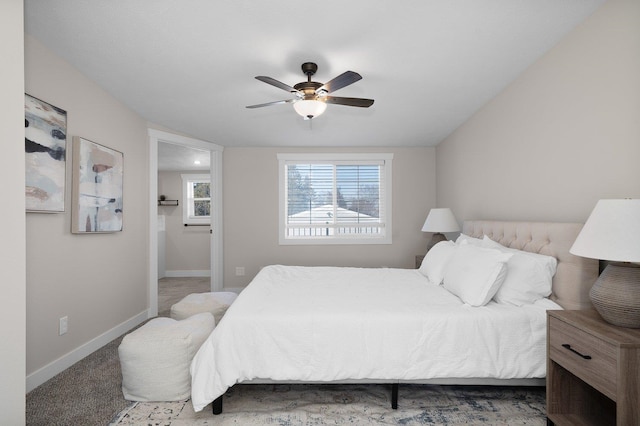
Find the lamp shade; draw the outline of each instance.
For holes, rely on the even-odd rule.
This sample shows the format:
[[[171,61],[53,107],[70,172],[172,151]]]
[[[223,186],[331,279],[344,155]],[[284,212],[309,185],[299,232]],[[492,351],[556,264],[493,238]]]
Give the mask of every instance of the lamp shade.
[[[422,232],[435,232],[439,233],[448,232],[456,232],[460,230],[459,224],[458,223],[450,208],[435,208],[430,210],[422,228]]]
[[[325,111],[327,107],[327,103],[317,100],[308,100],[304,99],[298,101],[293,104],[293,106],[296,112],[303,117],[310,119],[320,116]]]
[[[640,199],[609,199],[599,200],[570,250],[572,254],[584,257],[619,262],[640,262]]]

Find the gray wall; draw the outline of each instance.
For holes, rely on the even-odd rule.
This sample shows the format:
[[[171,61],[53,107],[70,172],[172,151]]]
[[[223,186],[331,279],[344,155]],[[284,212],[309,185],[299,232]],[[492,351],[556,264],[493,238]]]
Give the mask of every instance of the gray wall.
[[[326,148],[289,149],[267,148],[228,148],[224,152],[224,276],[224,286],[230,288],[244,287],[263,266],[270,264],[355,266],[414,267],[416,254],[425,253],[428,236],[420,231],[429,209],[435,206],[435,149],[426,147],[420,148],[374,148],[370,149]],[[283,152],[390,152],[394,154],[393,165],[393,245],[376,245],[282,246],[278,245],[278,165],[277,154]],[[246,275],[238,277],[234,274],[237,266],[245,266]]]
[[[25,368],[26,310],[25,245],[24,180],[25,166],[23,141],[24,135],[24,103],[23,0],[8,0],[0,2],[0,54],[3,63],[0,69],[0,138],[3,142],[3,149],[0,158],[0,168],[4,177],[0,192],[4,201],[2,212],[3,226],[2,238],[0,242],[0,256],[3,274],[2,285],[4,321],[0,323],[0,335],[2,339],[0,346],[0,410],[3,425],[20,425],[25,423]]]
[[[485,106],[437,147],[437,192],[439,205],[451,207],[459,219],[496,219],[570,221],[584,222],[599,198],[640,198],[640,24],[640,3],[636,0],[610,0],[524,73],[502,93]]]
[[[158,214],[165,216],[166,233],[165,258],[166,270],[169,276],[173,274],[177,276],[189,276],[190,271],[210,271],[210,240],[209,227],[197,226],[184,227],[182,213],[183,209],[182,192],[182,174],[204,174],[208,172],[178,171],[164,171],[158,173],[158,194],[164,194],[169,199],[179,199],[179,206],[158,206]]]
[[[65,200],[66,213],[54,214],[28,213],[26,226],[27,274],[27,374],[32,373],[137,315],[146,312],[148,303],[148,235],[147,225],[148,209],[148,143],[146,122],[34,39],[25,37],[25,78],[26,92],[67,111],[67,148],[70,155],[72,136],[78,135],[124,153],[124,215],[122,232],[109,234],[75,235],[70,234],[71,202],[71,155],[67,156],[67,190]],[[68,315],[68,334],[58,336],[58,319]]]

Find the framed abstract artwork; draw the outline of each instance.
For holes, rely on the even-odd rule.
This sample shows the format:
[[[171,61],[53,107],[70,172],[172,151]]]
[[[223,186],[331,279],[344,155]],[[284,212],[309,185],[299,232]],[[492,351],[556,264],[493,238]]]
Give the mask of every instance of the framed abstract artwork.
[[[74,135],[73,142],[73,159],[72,218],[72,233],[105,233],[123,231],[123,153]]]
[[[27,212],[40,212],[53,213],[65,211],[66,148],[66,142],[67,112],[25,93],[25,157],[26,163],[25,172],[25,206]]]

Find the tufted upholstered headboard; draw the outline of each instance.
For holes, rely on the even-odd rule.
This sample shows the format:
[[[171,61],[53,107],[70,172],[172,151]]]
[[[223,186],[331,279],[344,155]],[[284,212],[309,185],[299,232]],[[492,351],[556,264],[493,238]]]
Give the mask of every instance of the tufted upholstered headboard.
[[[589,291],[598,276],[598,261],[572,255],[569,251],[581,229],[583,225],[575,223],[536,222],[472,220],[464,222],[462,233],[473,237],[481,238],[485,235],[505,246],[525,251],[543,254],[555,257],[558,261],[557,272],[553,279],[551,299],[566,309],[593,309],[589,297]]]

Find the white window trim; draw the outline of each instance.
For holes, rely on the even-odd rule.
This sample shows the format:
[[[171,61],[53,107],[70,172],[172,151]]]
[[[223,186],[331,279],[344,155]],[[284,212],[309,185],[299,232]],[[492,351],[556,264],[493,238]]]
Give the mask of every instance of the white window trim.
[[[369,244],[392,244],[392,167],[393,153],[316,153],[312,154],[306,153],[277,153],[279,165],[279,245],[337,245],[348,244],[352,245]],[[316,162],[320,163],[325,162],[338,163],[346,160],[349,164],[368,163],[376,161],[384,162],[384,189],[383,198],[379,202],[384,203],[385,215],[385,229],[384,236],[379,237],[359,238],[347,237],[322,239],[322,238],[285,238],[287,216],[286,201],[286,162],[300,162],[311,163]]]
[[[183,224],[188,225],[209,225],[211,222],[211,216],[203,217],[196,217],[192,216],[191,212],[193,208],[193,204],[189,198],[189,183],[195,181],[207,181],[211,184],[211,178],[209,174],[181,174],[182,181],[183,215]]]

